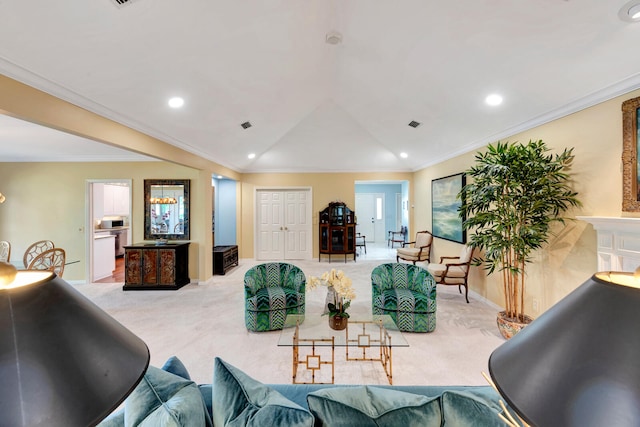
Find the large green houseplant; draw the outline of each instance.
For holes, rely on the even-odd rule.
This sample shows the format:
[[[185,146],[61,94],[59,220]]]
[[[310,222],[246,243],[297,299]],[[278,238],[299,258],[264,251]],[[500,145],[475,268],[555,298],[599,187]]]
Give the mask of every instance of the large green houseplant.
[[[531,254],[548,242],[553,222],[564,222],[562,215],[570,206],[578,206],[580,203],[570,185],[568,170],[574,158],[572,149],[566,149],[558,154],[549,154],[550,149],[540,140],[526,143],[497,143],[489,145],[485,152],[476,154],[475,163],[466,173],[469,178],[461,193],[462,199],[460,214],[465,219],[462,226],[471,231],[468,244],[484,252],[484,256],[474,259],[475,265],[483,265],[489,274],[499,271],[502,275],[503,292],[505,299],[505,311],[498,315],[498,324],[501,325],[501,315],[508,321],[522,324],[509,332],[501,331],[506,339],[531,320],[524,312],[525,290],[525,265],[531,261]]]

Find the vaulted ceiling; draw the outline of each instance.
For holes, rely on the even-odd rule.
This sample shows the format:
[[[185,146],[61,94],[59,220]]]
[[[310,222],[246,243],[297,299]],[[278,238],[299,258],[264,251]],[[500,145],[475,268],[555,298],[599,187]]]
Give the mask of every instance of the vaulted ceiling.
[[[447,1],[425,0],[284,0],[276,1],[134,0],[117,7],[116,0],[0,1],[0,73],[16,79],[239,172],[413,171],[640,87],[640,57],[637,53],[640,24],[622,21],[617,13],[627,0],[467,0]],[[87,152],[67,151],[63,136],[34,150],[29,136],[21,139],[32,154],[45,155],[50,147],[67,160],[88,160],[92,148],[100,149],[95,158],[121,160],[129,154],[94,142],[74,140],[70,145],[85,144]],[[0,159],[25,161],[30,157],[18,152],[4,129],[15,126],[0,120]],[[493,92],[502,95],[505,101],[495,108],[484,104],[485,97]],[[182,109],[169,109],[166,101],[173,96],[185,98]],[[339,44],[326,43],[327,33],[338,32],[343,38]],[[411,121],[422,123],[416,128],[408,126]],[[252,126],[246,130],[240,125],[248,121]]]

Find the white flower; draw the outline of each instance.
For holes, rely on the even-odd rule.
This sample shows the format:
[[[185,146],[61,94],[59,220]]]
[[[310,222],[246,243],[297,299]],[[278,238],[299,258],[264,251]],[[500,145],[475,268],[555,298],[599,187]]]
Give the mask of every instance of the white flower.
[[[334,288],[338,296],[339,296],[346,300],[350,300],[355,299],[356,295],[350,278],[346,276],[342,270],[331,269],[330,271],[323,273],[321,277],[310,276],[308,282],[308,288],[312,290],[319,286],[330,286]]]

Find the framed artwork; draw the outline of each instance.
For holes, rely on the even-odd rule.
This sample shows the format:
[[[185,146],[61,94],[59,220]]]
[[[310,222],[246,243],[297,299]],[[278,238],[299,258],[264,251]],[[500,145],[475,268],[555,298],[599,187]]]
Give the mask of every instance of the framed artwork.
[[[622,155],[623,171],[623,203],[622,210],[625,212],[640,212],[640,189],[638,171],[638,154],[640,141],[639,124],[640,97],[638,97],[622,102],[623,124],[623,151]]]
[[[437,179],[432,180],[432,234],[436,237],[464,244],[466,241],[466,230],[463,229],[463,219],[459,213],[462,201],[458,196],[466,182],[465,173],[460,173]]]

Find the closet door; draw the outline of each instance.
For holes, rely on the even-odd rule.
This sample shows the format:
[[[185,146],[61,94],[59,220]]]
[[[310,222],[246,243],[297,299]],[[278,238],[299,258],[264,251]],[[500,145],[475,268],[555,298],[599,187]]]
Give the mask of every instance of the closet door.
[[[285,225],[285,246],[284,259],[288,260],[299,259],[308,259],[312,257],[311,241],[311,225],[310,221],[311,217],[310,211],[311,207],[310,192],[306,191],[292,191],[284,193],[285,205],[285,217],[284,221]]]
[[[283,192],[261,191],[257,191],[257,222],[258,224],[256,233],[257,257],[260,260],[271,260],[284,259],[284,207]]]
[[[256,240],[255,244],[257,249],[256,254],[258,260],[284,260],[307,259],[312,258],[311,210],[311,190],[274,191],[270,190],[258,190],[257,194],[256,207],[257,215]]]

